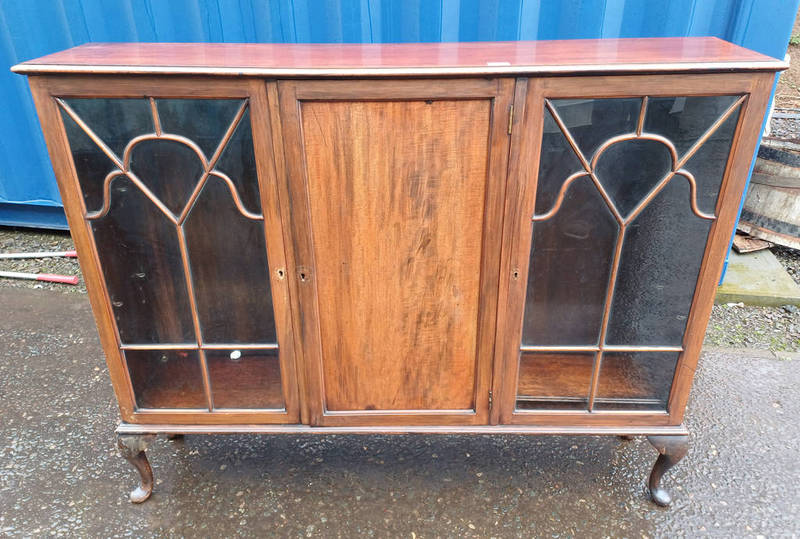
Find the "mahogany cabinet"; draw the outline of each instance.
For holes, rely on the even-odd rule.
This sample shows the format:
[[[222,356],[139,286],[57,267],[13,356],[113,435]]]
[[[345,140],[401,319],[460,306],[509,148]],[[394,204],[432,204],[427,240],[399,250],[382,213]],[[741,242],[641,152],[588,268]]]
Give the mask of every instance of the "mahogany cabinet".
[[[713,38],[368,46],[364,45],[89,44],[14,67],[28,76],[81,262],[122,419],[117,432],[120,450],[143,477],[131,500],[145,501],[154,483],[144,451],[158,433],[478,433],[647,435],[660,454],[648,481],[655,502],[669,504],[660,476],[686,453],[688,437],[683,417],[716,287],[776,71],[785,64]]]

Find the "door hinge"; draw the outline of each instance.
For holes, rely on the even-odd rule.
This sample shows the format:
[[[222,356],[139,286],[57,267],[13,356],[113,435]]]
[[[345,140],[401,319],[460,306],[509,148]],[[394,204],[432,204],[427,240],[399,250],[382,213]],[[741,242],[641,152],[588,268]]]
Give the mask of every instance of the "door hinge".
[[[489,390],[488,395],[488,401],[489,409],[491,409],[493,404],[493,395],[492,390]]]
[[[513,118],[514,110],[514,106],[510,104],[509,108],[508,127],[507,131],[508,135],[512,135]]]

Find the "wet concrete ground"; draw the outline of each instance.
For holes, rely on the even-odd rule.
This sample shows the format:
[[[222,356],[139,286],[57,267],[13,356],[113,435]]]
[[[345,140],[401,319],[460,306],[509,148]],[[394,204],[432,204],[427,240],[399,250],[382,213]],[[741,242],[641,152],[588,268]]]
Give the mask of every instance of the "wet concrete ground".
[[[448,537],[670,537],[674,536],[771,537],[800,535],[800,502],[798,498],[800,441],[800,359],[796,354],[777,357],[766,351],[711,349],[703,354],[687,417],[692,443],[689,455],[664,479],[677,498],[670,509],[657,508],[648,501],[643,482],[657,454],[643,438],[628,442],[612,437],[437,436],[188,436],[182,441],[159,440],[149,451],[157,482],[153,497],[143,505],[131,505],[126,498],[137,477],[117,454],[113,438],[117,411],[86,296],[44,290],[2,289],[0,299],[0,536],[131,536]]]

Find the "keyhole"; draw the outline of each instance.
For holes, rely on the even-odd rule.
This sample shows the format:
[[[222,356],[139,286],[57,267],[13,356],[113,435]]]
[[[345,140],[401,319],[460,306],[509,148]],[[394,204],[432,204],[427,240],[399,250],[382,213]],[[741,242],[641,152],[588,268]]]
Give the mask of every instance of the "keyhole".
[[[284,269],[281,268],[276,271],[276,272],[279,279],[283,279],[285,274]]]
[[[304,272],[300,272],[299,275],[300,280],[303,282],[305,282],[306,278],[306,273]]]
[[[514,269],[512,272],[512,277],[515,281],[516,280],[519,278],[519,271],[518,269]]]

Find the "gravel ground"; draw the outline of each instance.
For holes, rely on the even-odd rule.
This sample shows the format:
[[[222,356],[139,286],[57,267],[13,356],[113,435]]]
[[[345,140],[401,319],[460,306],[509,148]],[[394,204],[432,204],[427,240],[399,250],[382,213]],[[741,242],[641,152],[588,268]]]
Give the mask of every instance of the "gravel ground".
[[[800,119],[788,118],[773,118],[771,122],[771,131],[769,136],[781,138],[796,138],[798,133],[800,133]],[[776,107],[775,112],[779,111],[791,113],[796,113],[800,111],[800,109],[777,109]]]
[[[704,344],[713,346],[769,350],[775,352],[800,352],[800,308],[789,306],[781,308],[746,306],[740,304],[714,305],[706,334]]]
[[[788,274],[800,285],[800,252],[799,250],[784,247],[776,246],[770,249],[785,268]]]

